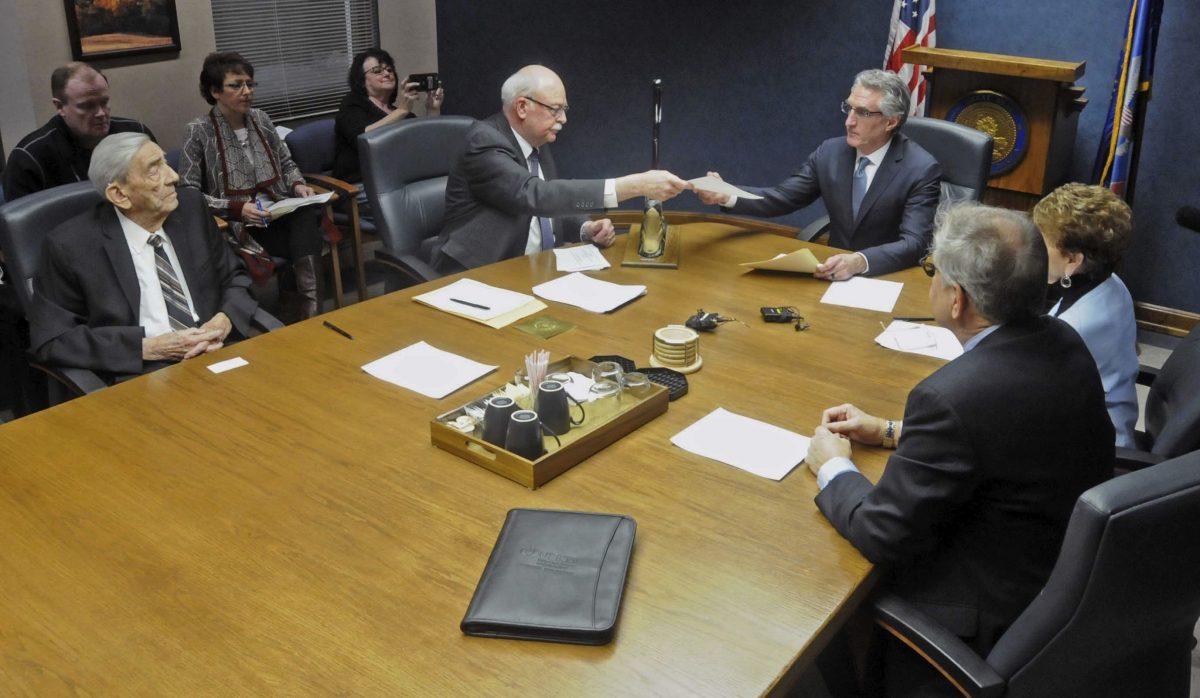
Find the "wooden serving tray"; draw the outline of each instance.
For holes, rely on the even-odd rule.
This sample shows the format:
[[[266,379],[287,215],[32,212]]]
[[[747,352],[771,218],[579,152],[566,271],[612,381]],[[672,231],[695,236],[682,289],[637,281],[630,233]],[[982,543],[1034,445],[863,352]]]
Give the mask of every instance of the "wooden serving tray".
[[[639,398],[623,391],[617,412],[596,420],[589,415],[583,424],[560,436],[561,448],[550,435],[543,439],[548,452],[536,460],[532,461],[482,440],[482,427],[478,425],[472,434],[462,432],[447,424],[465,413],[468,405],[481,407],[491,392],[467,404],[435,417],[431,422],[431,440],[434,445],[532,489],[536,489],[610,444],[666,411],[668,407],[668,389],[651,382],[646,394]],[[549,364],[548,374],[569,371],[589,375],[594,364],[587,360],[572,356]],[[572,402],[572,415],[577,411]]]

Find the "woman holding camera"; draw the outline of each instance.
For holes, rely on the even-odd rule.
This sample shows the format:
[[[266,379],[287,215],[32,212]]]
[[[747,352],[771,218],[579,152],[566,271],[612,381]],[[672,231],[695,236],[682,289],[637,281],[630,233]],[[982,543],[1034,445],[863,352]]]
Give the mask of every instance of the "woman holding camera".
[[[362,133],[415,116],[412,110],[418,98],[418,83],[412,82],[405,84],[401,92],[392,57],[383,49],[373,48],[357,54],[352,60],[348,77],[350,91],[343,99],[336,117],[336,150],[333,176],[349,182],[361,182],[357,145],[357,137]],[[429,116],[440,115],[444,94],[441,86],[426,94],[426,111]]]

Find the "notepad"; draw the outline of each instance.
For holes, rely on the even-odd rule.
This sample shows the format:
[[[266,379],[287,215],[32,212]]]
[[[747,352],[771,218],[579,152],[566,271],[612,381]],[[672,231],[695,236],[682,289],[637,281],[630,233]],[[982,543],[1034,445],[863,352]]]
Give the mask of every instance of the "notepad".
[[[946,328],[896,320],[892,322],[883,332],[875,338],[875,342],[886,348],[908,353],[918,354],[952,361],[963,353],[962,346],[952,332]]]
[[[592,312],[604,313],[615,309],[646,293],[646,287],[642,285],[622,285],[595,279],[581,273],[575,272],[534,287],[532,292],[545,299],[579,307]]]
[[[325,192],[327,193],[306,197],[297,197],[287,198],[273,202],[265,207],[273,220],[288,214],[301,207],[326,203],[332,198],[334,192]]]
[[[807,248],[802,248],[791,253],[782,253],[770,259],[753,262],[742,263],[741,266],[761,270],[791,272],[812,274],[820,263],[812,251]]]
[[[495,370],[497,366],[483,364],[452,353],[441,350],[421,341],[362,366],[363,370],[374,377],[433,398],[439,399]]]
[[[215,374],[219,374],[249,364],[246,360],[240,357],[235,357],[230,359],[225,360],[208,365],[206,368]]]
[[[903,287],[904,283],[859,277],[854,277],[848,280],[832,282],[821,299],[822,303],[891,313]]]
[[[721,408],[717,408],[670,439],[673,444],[692,453],[725,463],[754,474],[778,481],[804,460],[810,442],[809,438],[767,423],[739,415]]]
[[[554,248],[553,252],[555,256],[557,270],[561,272],[572,272],[593,271],[608,268],[612,266],[596,247],[590,243],[576,246],[563,248]]]
[[[479,322],[495,328],[502,327],[546,308],[545,304],[530,295],[488,285],[469,279],[460,279],[455,282],[429,292],[413,297],[414,301],[430,306],[451,314]]]

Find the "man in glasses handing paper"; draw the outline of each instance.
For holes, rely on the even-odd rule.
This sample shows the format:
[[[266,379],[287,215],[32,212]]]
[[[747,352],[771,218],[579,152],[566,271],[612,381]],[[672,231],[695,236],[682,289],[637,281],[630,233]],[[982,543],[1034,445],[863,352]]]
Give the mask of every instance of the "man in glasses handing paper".
[[[899,132],[907,117],[910,104],[908,87],[896,73],[874,69],[857,74],[849,95],[840,105],[845,116],[845,136],[823,141],[796,173],[773,188],[740,187],[764,198],[752,200],[697,190],[697,194],[705,204],[719,205],[734,213],[773,217],[792,213],[821,198],[830,216],[829,245],[854,252],[834,255],[817,268],[815,276],[835,282],[860,274],[882,275],[915,265],[928,248],[940,194],[941,170],[936,160],[923,148]]]

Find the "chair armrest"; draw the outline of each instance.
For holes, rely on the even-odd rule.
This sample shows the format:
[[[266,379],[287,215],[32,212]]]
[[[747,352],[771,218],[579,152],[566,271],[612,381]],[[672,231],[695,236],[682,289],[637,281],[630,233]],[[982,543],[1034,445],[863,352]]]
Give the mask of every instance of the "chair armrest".
[[[989,698],[1002,695],[1006,688],[1006,681],[977,654],[959,638],[908,602],[897,596],[888,593],[875,601],[875,619],[878,624],[918,653],[953,684],[962,693],[969,696]]]
[[[425,262],[418,257],[410,254],[395,256],[383,250],[377,250],[372,264],[400,274],[413,284],[425,283],[443,276],[429,264]]]
[[[1136,449],[1118,447],[1115,449],[1116,455],[1115,467],[1130,471],[1137,470],[1154,465],[1163,461],[1165,457],[1148,452]]]
[[[1160,368],[1142,364],[1139,365],[1136,383],[1145,386],[1150,386],[1160,373]]]
[[[251,318],[251,323],[266,332],[273,331],[284,327],[284,323],[279,320],[259,306],[255,311]]]
[[[803,228],[797,236],[797,239],[811,242],[820,236],[827,233],[829,228],[830,220],[828,216],[822,216]]]
[[[302,175],[308,184],[318,184],[327,189],[332,190],[344,196],[355,198],[358,194],[358,190],[357,186],[340,179],[328,175],[320,174],[314,174],[304,173]]]
[[[30,366],[41,371],[63,385],[74,396],[81,396],[95,392],[108,386],[92,370],[73,367],[53,367],[38,363],[30,362]]]

